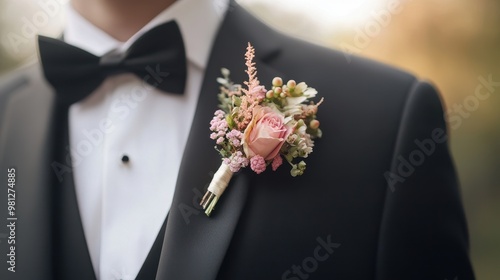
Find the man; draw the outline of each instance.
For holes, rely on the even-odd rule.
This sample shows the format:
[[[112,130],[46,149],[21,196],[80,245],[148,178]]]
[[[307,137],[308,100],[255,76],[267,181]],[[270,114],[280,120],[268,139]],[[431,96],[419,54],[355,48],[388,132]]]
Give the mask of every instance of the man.
[[[455,174],[448,150],[446,129],[440,97],[431,85],[399,70],[357,57],[347,63],[343,54],[288,37],[267,27],[234,2],[184,0],[176,2],[160,1],[72,0],[64,36],[66,44],[47,38],[39,39],[41,61],[7,77],[0,87],[1,108],[0,139],[2,182],[7,182],[7,168],[14,168],[16,181],[15,272],[2,269],[2,279],[474,279],[468,253],[468,236]],[[235,175],[212,216],[206,217],[198,205],[202,194],[221,161],[209,136],[208,124],[217,108],[218,78],[222,66],[231,69],[231,79],[239,82],[245,79],[243,56],[248,41],[255,46],[258,75],[263,85],[269,85],[274,76],[306,82],[325,98],[318,115],[323,132],[308,160],[308,170],[299,178],[292,178],[285,168],[257,175],[247,170]],[[172,70],[153,60],[127,73],[117,66],[133,64],[152,53],[152,47],[165,43],[179,47],[171,50]],[[88,60],[93,61],[96,68],[83,69]],[[13,251],[2,241],[2,253]],[[63,65],[76,57],[83,60]]]

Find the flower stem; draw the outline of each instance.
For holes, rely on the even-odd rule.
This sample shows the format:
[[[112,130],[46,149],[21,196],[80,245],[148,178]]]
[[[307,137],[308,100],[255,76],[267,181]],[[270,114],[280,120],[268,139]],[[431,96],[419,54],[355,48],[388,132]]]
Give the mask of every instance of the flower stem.
[[[209,216],[214,209],[219,199],[228,185],[231,178],[233,174],[230,170],[230,168],[225,164],[223,162],[215,174],[209,186],[207,191],[203,197],[200,203],[204,210],[206,215]]]
[[[210,196],[213,198],[208,205],[208,207],[203,207],[205,208],[204,209],[206,208],[205,213],[208,216],[210,216],[212,211],[214,210],[215,206],[217,203],[219,198],[217,196],[213,195],[214,196]]]

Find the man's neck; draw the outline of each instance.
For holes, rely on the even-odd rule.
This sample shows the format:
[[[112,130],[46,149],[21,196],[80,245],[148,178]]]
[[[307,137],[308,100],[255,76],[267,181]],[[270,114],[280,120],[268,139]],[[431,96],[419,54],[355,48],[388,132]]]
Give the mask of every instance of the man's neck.
[[[177,0],[72,0],[71,4],[76,11],[93,24],[111,36],[120,41],[125,42],[162,11],[175,2]]]

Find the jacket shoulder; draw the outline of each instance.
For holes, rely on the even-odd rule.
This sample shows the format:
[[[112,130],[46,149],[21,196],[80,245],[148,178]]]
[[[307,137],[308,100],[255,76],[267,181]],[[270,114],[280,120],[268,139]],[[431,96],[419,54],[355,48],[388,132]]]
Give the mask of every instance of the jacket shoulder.
[[[306,71],[323,77],[327,76],[339,78],[355,84],[370,84],[374,86],[384,83],[388,83],[396,87],[402,86],[408,89],[411,84],[417,80],[416,76],[408,71],[397,67],[368,58],[342,51],[339,49],[326,47],[297,38],[282,34],[283,50],[282,59],[294,61],[297,66],[307,66],[312,71]]]
[[[39,62],[33,62],[22,66],[0,77],[0,132],[4,129],[9,121],[8,116],[12,116],[12,112],[24,112],[23,119],[28,119],[32,116],[36,118],[36,112],[44,112],[48,110],[53,100],[53,92],[51,86],[45,81]]]
[[[0,99],[5,98],[27,87],[34,82],[41,81],[43,78],[39,63],[35,61],[23,65],[3,75],[0,79]]]

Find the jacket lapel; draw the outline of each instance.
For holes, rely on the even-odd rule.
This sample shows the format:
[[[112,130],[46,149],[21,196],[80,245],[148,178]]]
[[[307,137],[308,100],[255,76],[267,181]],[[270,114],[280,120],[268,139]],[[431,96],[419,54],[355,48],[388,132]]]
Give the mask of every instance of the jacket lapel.
[[[53,176],[53,187],[55,188],[52,197],[54,198],[52,219],[56,219],[52,227],[53,243],[53,251],[54,261],[57,266],[54,270],[57,279],[96,279],[84,233],[76,195],[73,174],[69,151],[64,147],[69,147],[69,137],[68,114],[69,105],[61,105],[57,104],[54,111],[55,115],[52,124],[56,127],[53,131],[54,156],[53,169],[56,162],[61,166],[66,165],[60,169],[61,177]]]
[[[18,219],[16,223],[16,273],[9,272],[5,269],[1,270],[0,277],[4,273],[10,273],[0,279],[53,279],[52,271],[53,265],[51,256],[52,244],[51,226],[54,221],[52,217],[52,188],[50,184],[51,173],[50,166],[51,144],[53,140],[50,133],[53,104],[52,90],[43,81],[37,63],[24,70],[28,73],[29,79],[24,75],[10,81],[17,86],[2,94],[6,99],[5,109],[2,119],[0,135],[0,162],[2,182],[6,182],[7,168],[16,168],[16,184],[14,188],[16,197],[15,215]],[[2,252],[7,252],[7,242],[1,241]],[[8,199],[2,195],[2,202]]]
[[[24,69],[23,75],[18,79],[12,79],[11,84],[18,85],[2,95],[6,102],[2,118],[0,146],[1,164],[2,169],[14,167],[16,171],[16,208],[16,216],[20,217],[16,224],[16,232],[19,243],[16,247],[17,261],[24,269],[17,270],[12,279],[65,279],[69,277],[73,279],[96,279],[87,248],[76,200],[69,151],[64,148],[69,146],[68,138],[67,105],[57,105],[53,90],[45,81],[38,63]],[[56,169],[60,177],[55,174]]]
[[[248,41],[255,46],[258,75],[262,84],[270,84],[273,77],[280,74],[265,62],[275,57],[279,52],[279,47],[274,41],[270,30],[233,2],[220,29],[215,41],[204,79],[195,115],[181,165],[172,205],[169,216],[158,272],[156,279],[215,279],[223,260],[244,205],[252,175],[251,171],[245,170],[234,175],[227,189],[209,219],[198,204],[214,173],[221,164],[221,158],[214,148],[214,142],[209,137],[209,123],[218,105],[217,95],[220,89],[215,79],[220,76],[220,68],[225,67],[231,70],[231,80],[240,83],[247,79],[244,62],[244,55]]]

